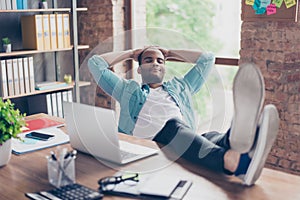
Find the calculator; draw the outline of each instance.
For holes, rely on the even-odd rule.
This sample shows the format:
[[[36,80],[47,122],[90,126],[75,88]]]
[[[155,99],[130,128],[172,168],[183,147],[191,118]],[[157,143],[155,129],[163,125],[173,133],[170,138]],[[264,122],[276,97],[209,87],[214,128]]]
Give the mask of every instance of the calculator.
[[[52,200],[93,200],[102,199],[103,195],[97,191],[89,188],[80,184],[75,183],[51,190],[47,191],[42,191],[38,193],[26,193],[26,196],[32,199],[37,200],[45,200],[43,199]]]

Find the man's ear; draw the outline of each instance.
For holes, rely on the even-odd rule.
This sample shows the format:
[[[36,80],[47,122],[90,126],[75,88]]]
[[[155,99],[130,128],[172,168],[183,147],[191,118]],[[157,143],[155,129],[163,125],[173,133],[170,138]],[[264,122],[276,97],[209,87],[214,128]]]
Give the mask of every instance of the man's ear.
[[[140,74],[141,74],[141,66],[139,64],[139,67],[137,69],[137,73]]]

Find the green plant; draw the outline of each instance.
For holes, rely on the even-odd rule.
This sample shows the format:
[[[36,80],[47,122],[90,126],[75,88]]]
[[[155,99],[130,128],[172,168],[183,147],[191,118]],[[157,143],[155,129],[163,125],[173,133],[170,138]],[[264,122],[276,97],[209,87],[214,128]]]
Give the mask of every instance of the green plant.
[[[21,138],[17,135],[21,132],[21,128],[26,125],[25,118],[24,120],[25,114],[21,114],[19,110],[14,108],[14,104],[8,99],[9,100],[3,101],[1,97],[0,100],[0,145],[1,145],[8,140],[12,138],[16,138],[19,139]]]
[[[7,37],[3,38],[2,37],[2,41],[4,45],[11,44],[11,42],[9,38]]]

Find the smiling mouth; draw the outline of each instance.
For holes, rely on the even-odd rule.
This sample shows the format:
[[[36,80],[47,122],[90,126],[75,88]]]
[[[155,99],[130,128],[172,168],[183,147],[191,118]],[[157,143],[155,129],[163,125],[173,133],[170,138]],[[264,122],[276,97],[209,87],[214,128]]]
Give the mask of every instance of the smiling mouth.
[[[153,71],[151,72],[161,72],[161,69],[157,68],[155,68],[151,70]]]

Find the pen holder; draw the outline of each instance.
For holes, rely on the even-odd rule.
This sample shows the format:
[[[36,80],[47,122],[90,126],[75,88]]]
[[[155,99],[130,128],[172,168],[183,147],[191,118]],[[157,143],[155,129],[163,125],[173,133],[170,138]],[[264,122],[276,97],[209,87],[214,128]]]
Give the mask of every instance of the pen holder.
[[[64,159],[63,161],[59,161],[50,159],[48,159],[48,179],[50,183],[54,186],[58,188],[59,187],[75,183],[75,162],[73,157],[69,157],[68,159]]]

